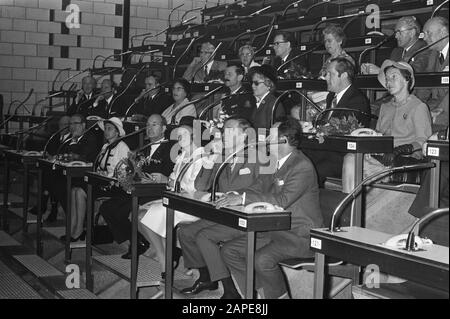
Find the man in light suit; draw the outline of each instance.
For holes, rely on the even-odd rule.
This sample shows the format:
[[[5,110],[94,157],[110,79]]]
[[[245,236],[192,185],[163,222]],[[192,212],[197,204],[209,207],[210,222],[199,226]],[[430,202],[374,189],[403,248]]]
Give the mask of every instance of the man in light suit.
[[[210,80],[219,79],[223,79],[223,73],[228,63],[221,61],[216,61],[212,59],[202,68],[203,64],[210,58],[216,47],[210,42],[204,42],[201,46],[200,52],[200,56],[194,58],[184,73],[183,77],[190,82],[207,82]]]
[[[265,201],[291,212],[291,229],[283,231],[270,231],[260,233],[256,240],[255,265],[255,273],[256,289],[261,288],[261,295],[266,299],[282,298],[287,296],[287,289],[282,272],[277,263],[285,259],[299,257],[311,257],[312,253],[309,248],[309,233],[311,228],[321,227],[323,222],[319,204],[319,192],[316,175],[311,162],[299,149],[302,130],[297,120],[289,119],[281,123],[277,123],[278,137],[272,136],[272,142],[279,140],[285,140],[286,144],[270,145],[271,152],[277,159],[277,168],[273,174],[260,175],[257,182],[248,188],[238,190],[239,195],[233,194],[226,195],[217,201],[218,206],[230,206]],[[245,290],[246,259],[246,235],[224,243],[221,252],[223,259],[243,291]],[[227,296],[232,298],[237,296]]]
[[[195,295],[204,290],[214,290],[218,288],[217,281],[221,280],[225,290],[235,289],[228,270],[221,257],[219,243],[227,241],[242,235],[241,231],[206,220],[201,220],[188,224],[181,224],[178,234],[184,258],[185,267],[199,269],[200,276],[193,286],[180,291],[187,295]],[[248,187],[257,181],[259,173],[259,164],[248,162],[248,158],[244,158],[245,154],[239,154],[222,172],[218,180],[218,191],[224,193]],[[243,147],[247,138],[247,132],[252,129],[250,123],[243,117],[230,117],[224,124],[225,132],[224,139],[225,157]],[[217,155],[213,155],[204,162],[203,167],[197,177],[195,183],[196,191],[210,191],[214,178],[221,163]],[[213,141],[209,145],[216,154],[222,154],[222,143]]]
[[[448,126],[449,112],[449,92],[448,88],[432,88],[429,95],[424,101],[429,106],[433,119],[433,132],[443,129]],[[433,51],[431,56],[429,57],[428,72],[449,72],[449,39],[447,38],[437,43],[429,48]],[[434,17],[427,21],[424,27],[425,40],[429,45],[449,35],[449,27],[448,20],[442,17]]]

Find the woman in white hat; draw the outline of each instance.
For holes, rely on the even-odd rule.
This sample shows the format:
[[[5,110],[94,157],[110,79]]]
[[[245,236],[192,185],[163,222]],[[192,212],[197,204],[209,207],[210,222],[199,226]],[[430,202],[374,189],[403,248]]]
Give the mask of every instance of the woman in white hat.
[[[410,160],[419,160],[423,157],[422,150],[422,146],[432,134],[431,125],[431,116],[427,106],[413,94],[411,94],[415,83],[414,72],[411,66],[405,62],[396,62],[389,60],[384,60],[378,79],[382,85],[386,88],[393,98],[386,103],[382,104],[376,127],[376,131],[381,133],[382,135],[393,136],[394,140],[394,149],[392,153],[376,154],[366,155],[364,163],[364,177],[393,166],[402,165]],[[351,154],[347,154],[344,160],[342,179],[343,187],[343,191],[347,193],[351,192],[354,187],[354,156]]]
[[[97,158],[97,164],[94,170],[101,172],[110,177],[113,175],[115,167],[122,159],[127,157],[130,150],[126,143],[122,141],[116,142],[125,135],[122,122],[118,117],[113,117],[99,123],[99,127],[104,131],[104,135],[106,142],[103,146]],[[84,225],[84,221],[86,213],[87,195],[85,190],[81,187],[73,187],[71,195],[72,196],[71,205],[71,241],[84,240],[85,236]],[[65,236],[61,236],[61,240],[65,240]]]

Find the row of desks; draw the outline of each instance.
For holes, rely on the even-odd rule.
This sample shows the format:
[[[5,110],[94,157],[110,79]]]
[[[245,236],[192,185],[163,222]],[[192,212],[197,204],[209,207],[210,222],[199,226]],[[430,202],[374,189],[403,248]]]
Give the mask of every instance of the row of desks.
[[[231,209],[217,209],[210,204],[199,201],[197,197],[191,194],[179,194],[171,192],[165,192],[165,184],[156,184],[136,183],[133,187],[130,195],[132,199],[132,234],[131,243],[132,251],[130,292],[132,299],[136,297],[137,289],[136,285],[138,260],[137,251],[137,220],[139,204],[148,200],[149,196],[164,196],[164,204],[167,208],[167,246],[166,264],[171,265],[172,254],[173,214],[177,210],[242,230],[247,233],[248,247],[247,269],[254,269],[254,254],[255,232],[260,231],[290,229],[290,212],[257,214],[245,214],[241,208]],[[10,162],[22,163],[26,167],[25,174],[29,174],[33,170],[37,171],[39,183],[38,202],[42,191],[42,176],[47,171],[52,170],[60,172],[66,179],[66,188],[71,190],[72,178],[84,176],[88,186],[87,228],[86,251],[87,288],[93,290],[92,269],[92,230],[94,188],[108,185],[115,180],[91,171],[91,166],[78,167],[46,160],[37,155],[29,155],[29,153],[2,149],[5,156],[5,186],[3,225],[7,225],[7,198],[9,182],[9,168]],[[317,149],[329,149],[340,152],[355,153],[357,158],[355,181],[357,184],[362,180],[363,154],[373,152],[387,152],[392,151],[392,137],[355,137],[333,136],[325,139],[325,143],[320,144],[314,139],[305,138],[302,144],[304,148]],[[448,142],[429,141],[427,154],[435,161],[448,160]],[[352,212],[352,218],[351,225],[355,227],[360,226],[362,213],[361,198],[357,197],[357,204]],[[172,294],[172,270],[170,266],[166,273],[166,298],[170,298]],[[247,298],[253,297],[253,271],[248,271],[247,276],[247,288],[245,293]],[[39,214],[37,228],[37,254],[42,256],[41,232],[42,222]],[[28,186],[24,185],[24,219],[26,224],[26,214],[28,203]],[[66,261],[70,262],[70,231],[66,240],[65,254]],[[434,168],[432,187],[439,187],[439,168]],[[68,204],[69,210],[66,214],[66,234],[70,227],[70,192],[68,192]],[[322,265],[321,258],[328,254],[328,250],[318,252],[318,266]],[[327,230],[320,230],[311,233],[322,241],[321,234]],[[327,238],[340,235],[335,233],[327,234]],[[321,286],[319,277],[317,286]],[[317,247],[311,247],[312,249],[317,251]],[[447,263],[447,277],[448,275],[448,261]],[[319,289],[316,296],[320,295]]]

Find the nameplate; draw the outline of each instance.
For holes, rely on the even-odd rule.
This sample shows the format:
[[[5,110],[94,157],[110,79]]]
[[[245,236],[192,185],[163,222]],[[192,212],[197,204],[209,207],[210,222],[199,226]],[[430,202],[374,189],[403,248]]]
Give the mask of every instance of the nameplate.
[[[214,34],[213,36],[212,34],[211,39],[214,40],[215,38]]]
[[[306,47],[307,46],[304,45],[300,46],[300,51],[306,51]]]
[[[321,21],[327,20],[327,17],[323,17],[322,16]]]
[[[162,201],[164,205],[168,205],[169,203],[169,199],[165,197],[164,198],[163,196]]]
[[[87,182],[88,182],[88,176],[84,176],[84,181]]]
[[[278,25],[274,25],[274,29],[277,30],[278,30],[279,25],[278,27]]]
[[[357,146],[356,142],[347,142],[347,149],[350,150],[356,150],[356,144]]]
[[[438,157],[440,152],[440,149],[436,147],[428,147],[427,152],[427,156],[431,156]]]
[[[370,38],[366,38],[365,40],[365,44],[371,44],[372,43],[372,39]]]
[[[434,1],[432,0],[427,0],[427,6],[433,5],[434,3]]]
[[[134,129],[136,131],[140,130],[139,129],[139,126],[135,126]]]
[[[204,91],[209,91],[209,86],[206,85],[204,88]]]
[[[258,141],[261,142],[265,142],[266,140],[266,135],[261,135],[263,134],[259,135],[258,136]]]
[[[226,55],[221,55],[221,60],[226,60]]]
[[[220,139],[222,137],[221,132],[215,132],[215,137],[216,139]]]
[[[445,76],[441,77],[441,84],[449,84],[449,78],[448,76]]]
[[[65,170],[64,169],[62,173],[64,174],[62,175],[67,175],[67,171]]]
[[[310,246],[312,248],[313,248],[321,250],[321,245],[322,243],[320,239],[318,239],[311,237]]]
[[[199,36],[199,32],[197,31],[198,32],[194,32],[194,37],[198,37]]]
[[[266,50],[266,55],[270,55],[271,54],[271,50],[269,49]]]
[[[296,88],[302,88],[302,82],[296,82]]]
[[[238,226],[243,228],[247,228],[247,221],[245,219],[239,218],[238,221]]]

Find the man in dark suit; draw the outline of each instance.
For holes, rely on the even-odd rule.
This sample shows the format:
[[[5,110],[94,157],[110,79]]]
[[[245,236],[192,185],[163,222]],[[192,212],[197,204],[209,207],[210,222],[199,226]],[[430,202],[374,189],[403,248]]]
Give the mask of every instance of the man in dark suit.
[[[435,44],[431,47],[432,53],[429,58],[429,62],[427,70],[429,72],[449,72],[449,41],[448,37],[449,33],[449,24],[447,19],[442,17],[437,16],[428,20],[424,27],[425,40],[429,45],[447,36],[447,38]],[[433,119],[433,124],[432,128],[434,133],[447,127],[449,122],[449,89],[448,88],[433,88],[429,91],[429,95],[424,98],[420,98],[429,106]]]
[[[116,101],[116,85],[112,80],[108,79],[104,79],[101,84],[101,91],[93,103],[91,108],[87,111],[89,116],[97,116],[103,118],[108,118],[112,116],[119,116],[124,115],[126,110],[122,110],[126,107],[126,105],[122,105]]]
[[[277,158],[275,171],[269,174],[260,175],[256,183],[248,188],[238,190],[239,195],[233,194],[226,195],[217,201],[219,207],[237,205],[263,201],[279,206],[292,213],[291,218],[291,229],[284,231],[272,231],[260,233],[256,240],[255,265],[255,280],[257,289],[261,288],[260,294],[266,299],[282,298],[287,296],[287,289],[282,272],[277,263],[285,259],[299,257],[309,257],[313,255],[309,248],[309,233],[311,228],[321,227],[323,222],[319,204],[319,192],[316,175],[311,162],[302,152],[299,148],[302,131],[298,121],[291,119],[275,125],[278,129],[278,137],[272,136],[273,141],[280,140],[285,140],[286,144],[270,145],[271,153]],[[246,260],[246,235],[242,236],[224,243],[221,252],[223,259],[243,291],[245,290]],[[224,298],[238,298],[240,295],[228,295],[226,290]]]
[[[276,33],[272,44],[275,56],[271,57],[265,57],[262,64],[270,64],[277,72],[282,78],[286,79],[297,78],[307,75],[307,71],[306,67],[302,66],[299,61],[292,61],[283,66],[279,71],[278,68],[286,62],[296,56],[293,50],[294,39],[291,33],[286,31],[281,31]]]
[[[274,120],[285,115],[285,111],[283,105],[279,102],[274,113],[273,109],[276,99],[274,95],[276,88],[277,79],[276,72],[270,65],[260,65],[262,66],[250,68],[249,75],[251,81],[253,93],[256,100],[256,107],[253,112],[251,120],[255,129],[270,129]]]
[[[145,78],[145,88],[137,98],[139,100],[138,104],[134,113],[144,115],[146,118],[153,114],[162,114],[164,110],[168,107],[173,104],[173,100],[171,96],[167,95],[161,87],[157,88],[160,84],[160,78],[155,75],[151,75]],[[144,93],[149,90],[151,90],[149,93],[145,94]]]
[[[188,295],[195,295],[206,289],[213,290],[218,288],[217,281],[221,280],[225,290],[229,291],[235,287],[229,284],[231,279],[230,274],[221,257],[218,243],[227,241],[242,235],[240,231],[205,220],[200,220],[193,223],[181,224],[178,233],[183,254],[185,267],[199,269],[200,276],[193,286],[182,290],[181,292]],[[248,187],[257,181],[259,174],[259,165],[255,163],[250,163],[244,154],[238,154],[233,161],[226,166],[219,177],[217,191],[224,193]],[[243,147],[247,139],[247,133],[252,129],[250,124],[244,117],[231,117],[224,122],[225,133],[224,137],[225,157]],[[212,187],[213,181],[218,169],[221,164],[217,155],[213,155],[204,159],[204,163],[195,181],[195,190],[200,191],[209,191]],[[222,153],[222,143],[213,141],[205,148],[210,148],[216,154]]]
[[[368,99],[352,84],[354,79],[355,71],[353,64],[344,58],[338,58],[331,60],[327,67],[326,78],[329,93],[326,99],[326,107],[330,112],[323,115],[317,122],[320,125],[324,125],[333,117],[341,118],[345,116],[353,115],[357,118],[359,123],[366,127],[370,127],[370,105]],[[340,178],[342,174],[343,153],[327,151],[316,151],[306,150],[305,152],[315,165],[319,179],[319,185],[323,186],[326,177]],[[335,108],[346,108],[350,111],[332,111]]]
[[[223,100],[221,106],[222,111],[229,116],[239,116],[251,120],[251,117],[256,107],[255,98],[251,93],[242,94],[249,91],[241,85],[244,77],[244,68],[240,65],[231,65],[226,68],[225,73],[225,86],[230,90],[224,95],[234,94],[238,95],[233,95]]]
[[[222,79],[223,81],[223,73],[228,63],[221,61],[216,61],[212,58],[202,69],[202,66],[211,56],[215,49],[215,45],[210,42],[204,42],[201,46],[200,52],[200,56],[194,58],[184,73],[183,77],[190,82],[208,82],[209,80]]]
[[[70,116],[74,114],[81,114],[85,117],[89,115],[88,112],[94,102],[93,96],[95,95],[95,91],[97,86],[96,78],[89,76],[87,76],[82,79],[82,88],[78,91],[76,96],[67,111],[67,114]]]
[[[65,141],[58,149],[57,154],[67,154],[71,161],[78,160],[86,162],[94,162],[97,155],[100,149],[97,137],[93,131],[88,131],[86,128],[86,118],[80,114],[75,114],[70,117],[69,132],[70,130],[70,138]],[[59,174],[52,180],[50,194],[59,202],[60,202],[64,210],[67,211],[67,192],[65,180],[65,177]],[[74,186],[83,183],[82,178],[78,179],[74,179],[73,184]]]
[[[115,241],[119,244],[131,238],[131,224],[128,218],[132,208],[131,196],[122,190],[117,188],[114,196],[102,203],[99,209],[99,213],[103,216],[109,227],[113,235]],[[142,171],[151,176],[156,183],[162,183],[167,182],[169,176],[173,169],[174,165],[170,157],[171,145],[169,142],[164,144],[156,144],[147,149],[145,162],[142,167]],[[152,144],[163,140],[167,124],[164,118],[158,114],[154,114],[149,117],[147,121],[147,136]],[[144,253],[148,248],[148,243],[139,232],[138,234],[138,254]],[[127,259],[131,259],[131,244],[130,249],[122,258]]]

